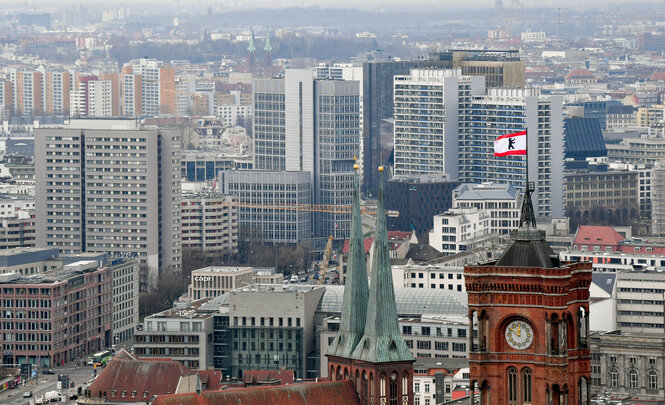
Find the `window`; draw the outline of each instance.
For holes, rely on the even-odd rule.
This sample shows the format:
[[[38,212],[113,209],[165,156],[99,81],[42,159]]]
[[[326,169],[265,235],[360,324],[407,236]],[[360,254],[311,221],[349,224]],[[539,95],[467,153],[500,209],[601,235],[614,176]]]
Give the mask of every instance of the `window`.
[[[658,375],[656,371],[654,370],[650,370],[648,376],[648,389],[651,390],[657,390],[658,388]]]
[[[532,374],[530,368],[526,368],[522,370],[522,377],[523,399],[523,403],[532,403]]]
[[[631,370],[629,373],[629,388],[638,388],[638,374],[636,370]]]
[[[424,384],[424,391],[425,393],[429,393],[430,391],[430,384]]]
[[[414,405],[420,405],[420,397],[417,397],[417,395],[414,399]]]
[[[617,362],[617,357],[615,355],[611,355],[610,358],[610,362],[615,363]]]
[[[420,390],[420,384],[419,382],[415,382],[414,385],[414,390],[415,392],[419,392]]]
[[[517,370],[513,367],[508,368],[508,398],[509,404],[517,404]]]

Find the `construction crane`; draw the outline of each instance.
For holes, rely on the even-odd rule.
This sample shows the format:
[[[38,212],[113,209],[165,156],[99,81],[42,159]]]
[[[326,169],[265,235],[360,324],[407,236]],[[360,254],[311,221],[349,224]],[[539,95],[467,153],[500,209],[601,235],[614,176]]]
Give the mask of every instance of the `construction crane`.
[[[320,265],[320,269],[319,273],[320,273],[318,284],[324,284],[326,276],[332,249],[333,236],[330,235],[327,242]]]
[[[230,206],[244,208],[267,209],[294,211],[322,212],[337,213],[351,213],[352,207],[351,205],[334,205],[312,204],[267,204],[249,203],[224,201],[219,205],[226,206]],[[387,210],[386,215],[390,217],[399,217],[399,211],[393,210]],[[361,207],[361,214],[376,215],[376,211],[371,211]]]

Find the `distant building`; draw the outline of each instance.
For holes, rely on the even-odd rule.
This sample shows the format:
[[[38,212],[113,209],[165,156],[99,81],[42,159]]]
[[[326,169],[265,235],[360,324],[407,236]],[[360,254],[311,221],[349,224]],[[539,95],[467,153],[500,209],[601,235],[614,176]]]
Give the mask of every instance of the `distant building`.
[[[65,266],[64,269],[47,271],[39,276],[21,276],[15,273],[2,275],[0,279],[0,298],[4,304],[3,310],[10,319],[20,319],[25,311],[26,295],[32,298],[27,301],[40,302],[48,311],[35,311],[34,317],[30,320],[2,324],[1,332],[4,336],[2,364],[30,363],[45,368],[58,366],[109,347],[112,343],[111,337],[112,325],[112,294],[98,294],[102,291],[112,292],[112,271],[110,267],[99,267],[96,261],[82,261]],[[66,313],[70,322],[64,322],[60,320]],[[90,295],[97,295],[97,299],[90,300]]]
[[[57,247],[63,253],[97,252],[122,257],[135,257],[148,266],[153,283],[161,271],[179,271],[181,265],[180,184],[180,167],[179,154],[181,130],[168,130],[142,127],[133,120],[105,119],[71,119],[68,125],[58,128],[41,128],[36,130],[35,159],[35,188],[41,191],[36,197],[36,211],[42,213],[36,219],[36,246],[41,247]]]
[[[59,258],[59,252],[57,248],[38,248],[18,247],[0,251],[0,274],[11,273],[16,273],[25,276],[33,275],[55,269],[61,266],[61,261]]]
[[[183,194],[181,201],[181,226],[182,248],[188,248],[198,250],[205,253],[234,254],[238,252],[239,223],[239,207],[233,205],[237,203],[237,198],[233,196],[217,194]]]
[[[175,99],[175,69],[164,62],[153,59],[142,58],[128,62],[122,69],[123,81],[123,114],[127,116],[137,116],[141,115],[156,116],[162,114],[175,114],[176,110]]]
[[[307,205],[312,203],[312,192],[309,172],[233,171],[221,171],[218,177],[222,193],[236,196],[239,203],[239,238],[276,243],[287,243],[296,244],[312,235],[312,212],[305,210],[290,210],[288,206]],[[273,206],[283,207],[285,209],[274,209]]]
[[[386,182],[385,191],[386,208],[391,211],[396,211],[400,215],[387,217],[389,230],[399,230],[404,231],[415,230],[418,234],[422,234],[432,229],[432,217],[445,211],[452,207],[452,194],[454,189],[460,185],[460,181],[454,181],[444,176],[424,175],[415,177],[394,177]]]
[[[665,357],[662,350],[665,345],[665,336],[645,333],[629,333],[614,331],[603,333],[592,333],[590,337],[591,357],[591,396],[597,396],[607,392],[615,398],[623,398],[628,397],[633,400],[658,401],[665,398],[664,380],[665,372]]]
[[[444,254],[449,255],[475,249],[481,247],[489,247],[499,243],[499,234],[492,232],[490,211],[483,209],[479,209],[475,207],[467,208],[454,208],[433,217],[433,229],[429,234],[429,245]]]
[[[598,119],[594,118],[584,118],[572,117],[564,119],[564,135],[565,139],[564,152],[564,157],[567,159],[584,160],[591,157],[602,157],[607,156],[607,152],[601,127]]]
[[[519,216],[521,209],[521,196],[515,187],[509,184],[484,183],[480,184],[468,184],[464,183],[457,187],[453,192],[452,197],[453,201],[452,208],[466,208],[475,207],[481,210],[486,210],[490,215],[490,232],[500,235],[506,235],[519,226]]]
[[[186,367],[196,370],[205,370],[212,366],[212,343],[207,339],[213,329],[213,314],[195,311],[209,299],[203,299],[193,302],[183,309],[175,308],[166,310],[146,317],[144,321],[144,328],[135,332],[133,348],[134,354],[141,358],[157,358],[161,359],[168,358],[178,361]]]
[[[253,283],[254,269],[250,267],[211,266],[191,271],[191,283],[189,286],[189,297],[194,300],[205,298],[215,297],[239,288],[245,287]]]

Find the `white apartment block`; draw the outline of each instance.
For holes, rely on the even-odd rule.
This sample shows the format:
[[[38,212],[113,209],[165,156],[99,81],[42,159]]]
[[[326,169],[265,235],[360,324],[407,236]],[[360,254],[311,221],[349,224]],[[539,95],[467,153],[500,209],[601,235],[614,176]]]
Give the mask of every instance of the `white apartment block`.
[[[160,271],[179,270],[181,265],[180,182],[180,130],[163,130],[142,128],[133,120],[72,119],[63,128],[40,128],[35,131],[35,188],[42,191],[36,195],[36,211],[42,214],[37,219],[37,247],[57,247],[64,253],[97,252],[108,253],[112,256],[135,257],[149,266],[152,281],[156,280]]]
[[[423,265],[410,263],[405,265],[398,265],[392,266],[393,282],[395,287],[401,287],[425,289],[438,289],[465,293],[464,269],[463,266],[435,265]]]
[[[132,339],[134,331],[138,325],[139,321],[139,262],[135,260],[118,260],[117,263],[111,261],[113,284],[113,321],[112,325],[113,341],[114,344]]]
[[[429,243],[434,249],[447,255],[451,255],[481,247],[491,246],[498,243],[499,238],[497,233],[492,232],[491,223],[491,217],[489,211],[472,207],[467,208],[453,208],[442,214],[437,215],[433,217],[433,228],[429,235]]]
[[[563,183],[563,100],[561,96],[541,96],[538,89],[516,89],[492,88],[484,95],[473,97],[469,115],[465,117],[466,123],[460,135],[459,148],[459,179],[464,182],[473,183],[492,182],[510,184],[523,192],[526,175],[526,157],[517,155],[513,156],[494,157],[493,145],[497,137],[505,134],[528,130],[528,153],[529,181],[535,182],[534,207],[538,216],[551,217],[560,217],[564,216]]]
[[[228,126],[234,126],[244,124],[245,120],[252,118],[253,114],[253,105],[245,105],[241,104],[235,105],[225,105],[224,104],[216,106],[216,116],[224,122]]]
[[[250,267],[213,266],[202,268],[191,271],[191,282],[188,289],[189,297],[194,300],[210,297],[215,297],[236,289],[245,287],[253,283],[254,269]]]
[[[462,184],[455,189],[452,194],[452,208],[469,208],[473,207],[489,212],[491,218],[490,223],[490,232],[502,235],[507,235],[513,230],[519,228],[519,223],[521,208],[521,195],[515,187],[509,184],[481,183],[483,184]]]
[[[214,253],[231,254],[238,253],[239,210],[235,196],[212,194],[184,194],[182,198],[181,214],[182,218],[182,247],[200,250],[206,253]]]
[[[113,104],[112,91],[112,80],[92,80],[88,82],[88,115],[91,117],[109,117],[113,116],[112,108]]]
[[[483,94],[485,90],[484,76],[461,76],[461,70],[412,69],[410,75],[398,75],[394,79],[394,176],[415,176],[425,174],[445,174],[455,180],[458,176],[458,156],[459,126],[465,119],[473,95]]]

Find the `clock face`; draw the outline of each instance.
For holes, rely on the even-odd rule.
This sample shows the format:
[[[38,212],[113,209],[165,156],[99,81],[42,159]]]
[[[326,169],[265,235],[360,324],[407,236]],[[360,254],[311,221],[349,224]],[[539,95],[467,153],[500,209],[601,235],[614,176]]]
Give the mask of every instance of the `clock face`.
[[[533,339],[533,331],[530,325],[522,320],[516,320],[509,323],[505,330],[505,337],[508,344],[513,348],[519,350],[524,350],[531,346]]]

